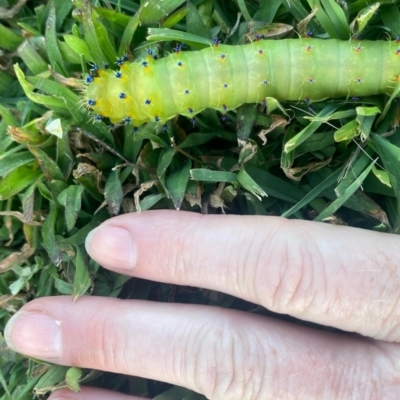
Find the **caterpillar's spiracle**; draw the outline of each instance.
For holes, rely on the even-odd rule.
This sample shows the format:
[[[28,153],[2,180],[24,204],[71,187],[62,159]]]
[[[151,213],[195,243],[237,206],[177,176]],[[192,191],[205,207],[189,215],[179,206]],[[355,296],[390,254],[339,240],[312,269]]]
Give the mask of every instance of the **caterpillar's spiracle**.
[[[87,87],[84,92],[84,102],[95,114],[95,119],[108,118],[113,124],[130,123],[137,126],[150,121],[164,123],[178,114],[191,118],[206,108],[216,109],[224,113],[246,103],[262,103],[267,96],[283,101],[315,101],[327,98],[349,98],[385,93],[390,94],[398,82],[400,74],[400,45],[394,41],[347,41],[304,38],[302,39],[265,40],[234,46],[217,44],[199,51],[178,51],[155,61],[152,55],[132,63],[118,59],[119,70],[98,69],[86,78]]]

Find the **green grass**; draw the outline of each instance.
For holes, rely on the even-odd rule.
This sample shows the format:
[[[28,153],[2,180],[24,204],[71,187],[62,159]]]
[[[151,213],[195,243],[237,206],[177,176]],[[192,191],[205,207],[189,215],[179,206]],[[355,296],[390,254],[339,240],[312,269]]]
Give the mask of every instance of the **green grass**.
[[[270,114],[253,106],[243,105],[222,122],[217,112],[208,109],[199,116],[195,127],[183,117],[170,122],[165,133],[150,123],[135,132],[128,125],[111,132],[104,123],[92,124],[88,113],[79,107],[79,80],[90,67],[88,63],[115,62],[115,57],[128,49],[134,56],[140,54],[146,44],[147,29],[151,28],[148,40],[157,47],[160,55],[170,53],[178,41],[197,49],[204,47],[216,35],[232,44],[241,43],[251,27],[269,37],[295,37],[311,29],[316,37],[347,39],[355,34],[370,39],[395,39],[400,33],[399,1],[379,1],[371,5],[365,0],[339,2],[341,6],[333,0],[245,0],[227,1],[195,0],[190,3],[182,0],[151,1],[142,11],[138,0],[95,2],[56,0],[52,2],[30,1],[14,15],[0,21],[0,197],[0,251],[1,331],[14,312],[25,303],[37,297],[67,294],[77,297],[87,293],[103,296],[220,305],[248,311],[253,305],[222,294],[215,300],[208,293],[125,277],[102,269],[87,257],[83,245],[87,233],[101,222],[119,213],[156,208],[178,208],[195,212],[274,215],[342,224],[395,233],[400,232],[400,132],[398,128],[400,109],[396,96],[378,96],[356,102],[330,101],[315,103],[312,111],[304,104],[277,103],[271,99]],[[86,383],[134,394],[146,394],[159,399],[199,399],[203,397],[182,389],[142,379],[38,363],[9,351],[0,336],[0,400],[46,398],[54,388]],[[0,0],[0,7],[10,8],[18,1]],[[241,15],[239,29],[235,29],[239,11]],[[237,126],[238,117],[244,117],[241,127]],[[314,7],[319,7],[314,16],[309,16]]]

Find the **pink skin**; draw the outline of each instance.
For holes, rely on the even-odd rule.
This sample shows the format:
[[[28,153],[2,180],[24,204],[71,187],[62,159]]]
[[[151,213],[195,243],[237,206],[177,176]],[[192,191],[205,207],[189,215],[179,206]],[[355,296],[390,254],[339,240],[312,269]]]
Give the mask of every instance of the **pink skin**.
[[[170,211],[149,211],[113,217],[95,230],[86,244],[89,254],[104,267],[124,274],[156,281],[200,287],[227,293],[253,302],[276,312],[352,332],[347,334],[336,334],[304,327],[248,313],[208,306],[173,304],[85,296],[72,303],[68,296],[41,298],[28,303],[8,324],[5,334],[9,346],[24,354],[59,364],[105,370],[160,380],[189,388],[213,400],[392,400],[400,398],[400,253],[400,240],[398,236],[345,227],[271,217],[207,215]],[[51,394],[50,400],[137,400],[142,399],[87,387],[77,394],[65,390]]]

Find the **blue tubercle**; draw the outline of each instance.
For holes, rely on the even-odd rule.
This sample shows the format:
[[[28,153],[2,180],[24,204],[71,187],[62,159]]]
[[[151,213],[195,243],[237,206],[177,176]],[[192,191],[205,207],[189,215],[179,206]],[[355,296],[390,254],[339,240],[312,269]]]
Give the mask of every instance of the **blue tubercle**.
[[[91,75],[96,75],[99,70],[99,67],[95,64],[90,64],[91,68],[90,71]]]
[[[91,75],[87,75],[85,78],[85,83],[88,84],[92,83],[94,80],[93,76]]]
[[[178,44],[177,46],[173,48],[173,51],[177,53],[179,53],[181,51],[184,46],[183,44]]]

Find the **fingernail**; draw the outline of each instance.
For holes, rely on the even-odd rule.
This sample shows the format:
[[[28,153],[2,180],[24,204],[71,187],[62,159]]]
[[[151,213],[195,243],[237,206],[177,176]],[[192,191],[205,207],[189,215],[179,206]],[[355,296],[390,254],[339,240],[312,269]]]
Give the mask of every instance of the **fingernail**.
[[[57,359],[61,358],[61,331],[60,327],[61,321],[57,321],[47,314],[35,312],[26,312],[20,311],[13,316],[8,322],[4,332],[4,336],[8,346],[15,351],[39,359]]]
[[[118,271],[126,272],[134,268],[136,263],[136,250],[134,241],[128,231],[124,229],[106,225],[102,225],[93,230],[88,234],[85,245],[87,251],[92,258],[105,267]]]

